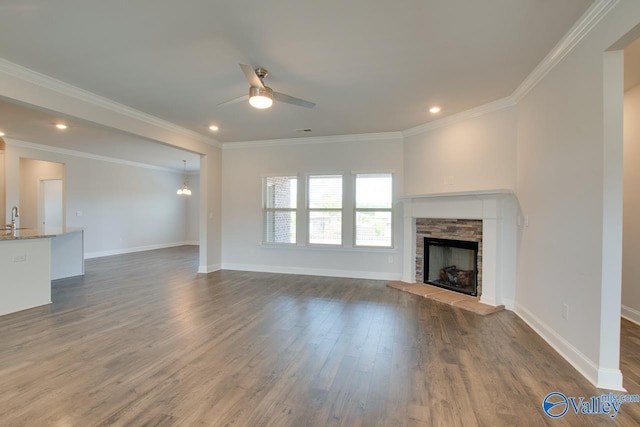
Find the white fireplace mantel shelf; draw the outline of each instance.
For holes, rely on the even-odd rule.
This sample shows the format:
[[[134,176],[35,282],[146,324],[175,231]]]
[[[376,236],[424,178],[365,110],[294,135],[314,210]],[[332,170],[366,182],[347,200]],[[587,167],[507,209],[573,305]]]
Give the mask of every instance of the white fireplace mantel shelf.
[[[469,191],[451,192],[445,192],[435,193],[419,194],[399,196],[398,199],[404,201],[408,201],[418,199],[428,198],[451,197],[462,197],[485,196],[500,195],[509,194],[513,194],[513,191],[508,189],[490,189],[486,190]]]

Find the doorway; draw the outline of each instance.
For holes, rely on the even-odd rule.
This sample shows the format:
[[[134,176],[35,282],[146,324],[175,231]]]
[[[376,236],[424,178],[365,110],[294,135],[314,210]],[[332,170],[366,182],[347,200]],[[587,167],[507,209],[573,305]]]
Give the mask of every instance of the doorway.
[[[65,198],[64,191],[65,165],[61,163],[25,158],[20,158],[19,167],[19,206],[20,214],[19,227],[41,229],[45,227],[50,230],[61,228],[65,226]]]
[[[44,179],[40,181],[40,186],[39,215],[39,225],[46,229],[58,229],[63,227],[63,183],[62,179]]]

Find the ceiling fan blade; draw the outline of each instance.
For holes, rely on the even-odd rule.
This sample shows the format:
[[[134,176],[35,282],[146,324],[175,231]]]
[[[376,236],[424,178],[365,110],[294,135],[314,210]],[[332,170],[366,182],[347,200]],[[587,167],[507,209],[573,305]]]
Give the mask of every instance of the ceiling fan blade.
[[[258,87],[264,89],[264,85],[251,66],[244,64],[239,64],[251,86],[256,87]]]
[[[249,99],[249,95],[242,95],[242,96],[225,101],[221,103],[217,104],[217,106],[227,105],[228,104],[232,104],[244,101],[246,101]]]
[[[283,102],[303,107],[308,108],[313,108],[316,104],[312,102],[297,98],[285,94],[274,92],[273,95],[273,99],[280,102]]]

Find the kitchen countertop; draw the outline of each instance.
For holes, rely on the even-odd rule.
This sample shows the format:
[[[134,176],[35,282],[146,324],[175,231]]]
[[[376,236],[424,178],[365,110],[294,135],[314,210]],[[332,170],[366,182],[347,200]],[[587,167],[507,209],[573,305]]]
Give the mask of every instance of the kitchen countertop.
[[[70,227],[66,227],[62,228],[58,227],[49,229],[45,228],[31,228],[17,229],[14,235],[8,230],[0,230],[0,242],[5,241],[23,240],[27,239],[50,238],[56,237],[56,236],[73,232],[82,231],[84,228]]]

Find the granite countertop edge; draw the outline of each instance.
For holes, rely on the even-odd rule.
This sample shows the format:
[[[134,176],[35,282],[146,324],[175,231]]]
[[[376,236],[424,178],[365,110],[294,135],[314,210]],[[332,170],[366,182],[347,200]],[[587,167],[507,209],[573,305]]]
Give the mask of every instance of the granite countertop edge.
[[[5,241],[25,240],[32,239],[52,238],[60,235],[74,232],[83,231],[83,228],[71,227],[53,230],[31,229],[27,229],[17,230],[15,235],[5,231],[6,234],[0,234],[0,242]]]

